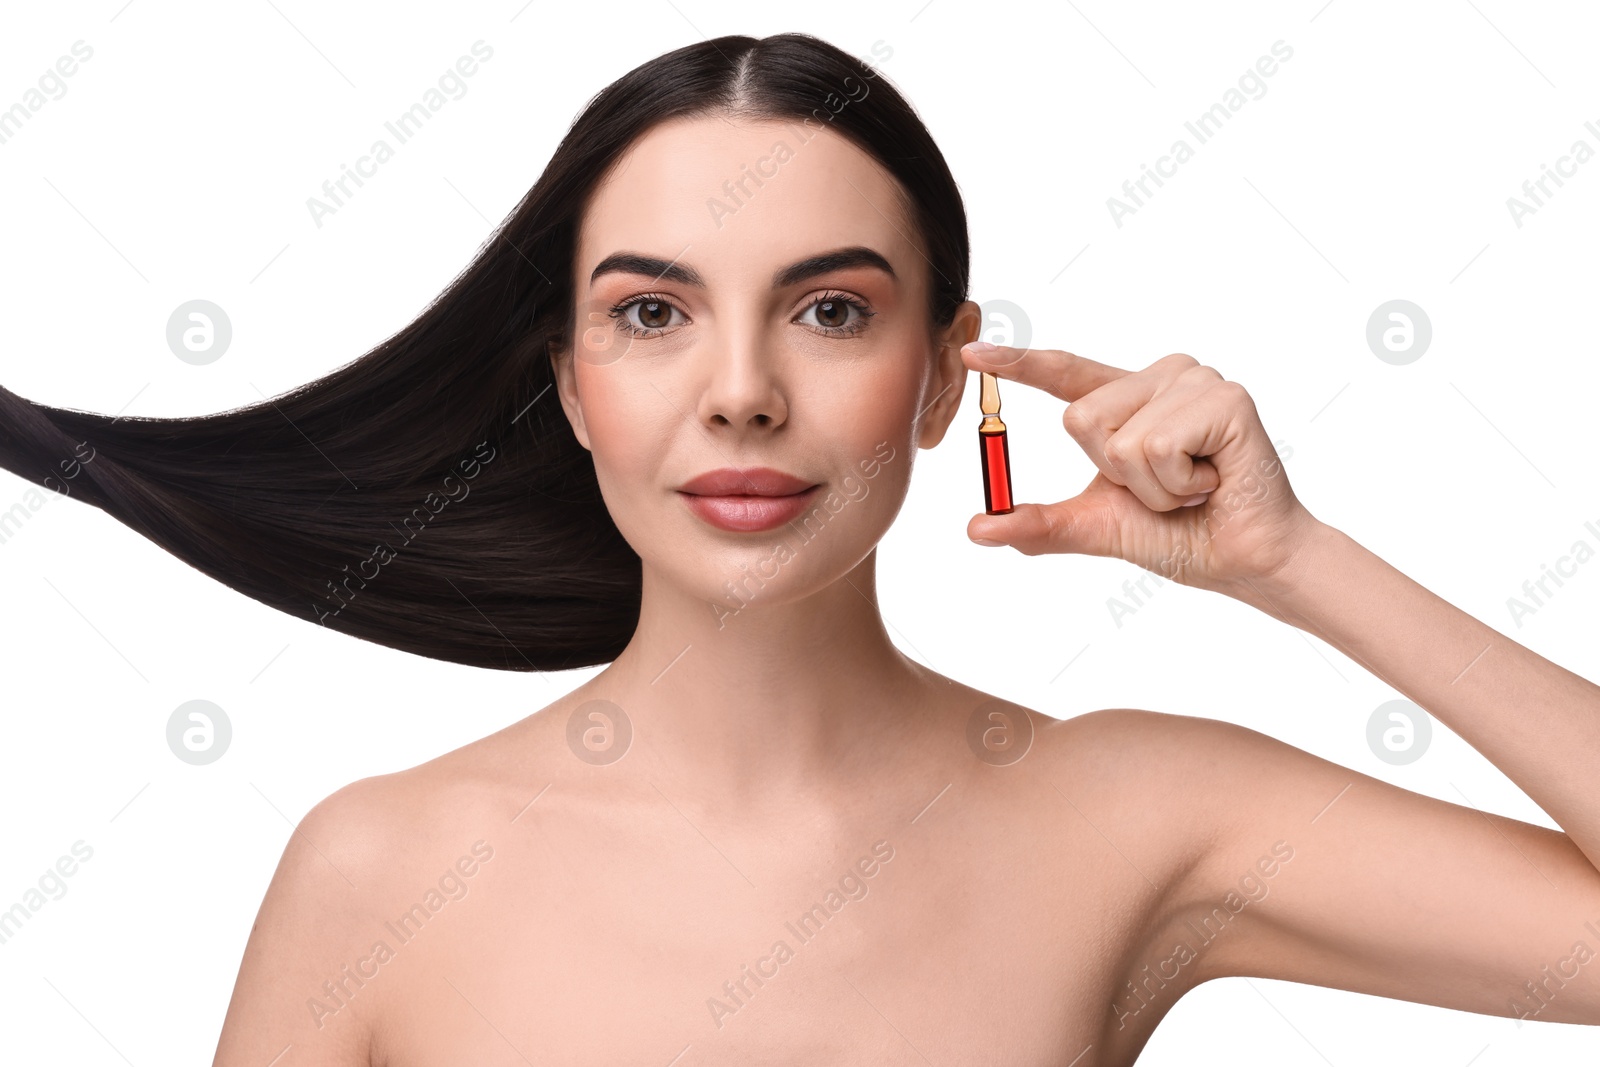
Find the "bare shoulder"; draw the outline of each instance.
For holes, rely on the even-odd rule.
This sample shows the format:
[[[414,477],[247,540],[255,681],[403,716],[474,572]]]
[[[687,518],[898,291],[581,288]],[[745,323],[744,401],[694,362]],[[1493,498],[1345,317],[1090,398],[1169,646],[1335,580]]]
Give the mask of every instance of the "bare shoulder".
[[[355,988],[342,973],[349,961],[366,956],[371,940],[364,921],[374,890],[384,877],[380,857],[395,838],[396,819],[381,806],[382,787],[370,778],[341,788],[314,805],[292,830],[251,928],[213,1062],[218,1067],[266,1062],[294,1047],[298,1061],[329,1066],[367,1064],[373,1027],[373,998],[350,998],[325,1011],[318,1006],[330,1003],[323,983],[344,983],[349,990]]]
[[[307,813],[295,835],[308,843],[316,841],[325,854],[338,857],[373,881],[403,875],[409,860],[430,864],[434,853],[505,826],[537,795],[538,789],[571,769],[564,742],[567,711],[581,700],[577,689],[508,726],[411,767],[354,781],[325,797]]]
[[[1120,833],[1145,836],[1155,853],[1172,858],[1160,880],[1162,905],[1150,926],[1146,955],[1163,946],[1172,951],[1162,959],[1177,959],[1189,985],[1232,974],[1260,973],[1260,918],[1241,924],[1232,920],[1275,893],[1281,898],[1286,884],[1305,894],[1306,860],[1294,863],[1290,877],[1281,873],[1318,831],[1317,818],[1354,785],[1393,797],[1402,791],[1259,731],[1225,720],[1132,708],[1112,708],[1070,719],[1060,759],[1083,772],[1098,790],[1116,789],[1128,801],[1113,806]],[[1234,932],[1224,939],[1214,935],[1223,929],[1255,931],[1254,936]],[[1283,914],[1282,901],[1266,912]]]
[[[1331,800],[1339,788],[1356,780],[1379,785],[1377,780],[1257,730],[1225,720],[1135,708],[1113,708],[1087,713],[1066,721],[1066,735],[1076,738],[1076,743],[1063,746],[1069,759],[1073,750],[1091,766],[1129,782],[1137,782],[1150,796],[1163,798],[1168,805],[1167,819],[1188,833],[1207,832],[1210,839],[1235,829],[1262,806],[1276,805],[1291,795],[1305,802]],[[1323,797],[1329,785],[1336,791]]]
[[[1039,761],[1055,787],[1099,833],[1123,851],[1157,884],[1168,906],[1177,906],[1193,876],[1234,832],[1252,804],[1252,766],[1284,767],[1327,762],[1247,727],[1218,719],[1139,708],[1117,707],[1091,711],[1053,722],[1039,732]]]
[[[1230,731],[1242,729],[1218,720],[1139,708],[1115,707],[1081,713],[1066,719],[1052,720],[1042,733],[1049,758],[1065,763],[1087,780],[1106,784],[1139,782],[1153,785],[1145,779],[1169,779],[1182,765],[1228,743]]]
[[[536,716],[410,768],[355,780],[328,794],[309,809],[290,833],[249,935],[217,1048],[216,1066],[268,1063],[292,1046],[297,1064],[366,1065],[385,1028],[386,1001],[399,986],[397,980],[372,981],[400,940],[387,923],[423,922],[469,882],[492,879],[494,849],[506,843],[515,816],[534,796],[521,796],[538,777],[539,752],[549,748],[532,741],[530,731],[549,730]]]
[[[1058,732],[1062,743],[1057,746],[1061,758],[1087,760],[1087,767],[1120,776],[1172,781],[1176,786],[1195,786],[1194,779],[1182,780],[1178,776],[1191,772],[1202,773],[1215,762],[1263,744],[1282,745],[1278,740],[1246,727],[1219,719],[1140,708],[1114,707],[1084,713],[1060,721]]]
[[[1140,708],[1118,707],[1086,712],[1059,722],[1054,743],[1046,746],[1055,759],[1095,787],[1129,793],[1137,790],[1137,803],[1130,805],[1130,817],[1144,816],[1147,830],[1158,833],[1165,826],[1197,849],[1213,841],[1225,824],[1227,810],[1250,791],[1249,768],[1253,763],[1290,758],[1332,766],[1329,762],[1248,727],[1219,719]]]
[[[1180,746],[1209,738],[1218,739],[1232,731],[1252,731],[1221,720],[1142,708],[1114,707],[1082,713],[1060,722],[1072,732],[1104,742],[1115,741],[1157,746]]]

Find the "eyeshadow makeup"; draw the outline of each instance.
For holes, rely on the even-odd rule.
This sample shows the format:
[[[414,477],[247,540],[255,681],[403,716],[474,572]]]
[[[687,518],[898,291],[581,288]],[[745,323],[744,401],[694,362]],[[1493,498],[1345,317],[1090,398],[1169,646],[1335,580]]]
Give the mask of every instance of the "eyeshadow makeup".
[[[979,440],[986,513],[991,514],[1003,514],[1013,511],[1011,475],[1005,423],[999,418],[1000,402],[997,377],[987,372],[980,372],[980,408],[984,416],[979,428]]]

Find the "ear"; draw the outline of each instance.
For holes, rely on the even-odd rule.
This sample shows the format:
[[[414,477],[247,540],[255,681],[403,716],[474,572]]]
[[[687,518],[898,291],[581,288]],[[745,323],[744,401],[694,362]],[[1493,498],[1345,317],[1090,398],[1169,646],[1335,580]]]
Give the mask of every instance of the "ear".
[[[934,397],[923,416],[918,438],[918,446],[925,449],[935,447],[943,438],[959,407],[969,372],[962,360],[960,352],[962,347],[978,338],[982,323],[981,308],[976,302],[968,300],[958,306],[950,323],[937,338],[938,348],[928,394]]]
[[[555,384],[560,402],[577,439],[586,450],[591,450],[581,405],[578,397],[575,370],[575,360],[570,349],[561,338],[555,338],[546,344],[546,354],[551,363]]]

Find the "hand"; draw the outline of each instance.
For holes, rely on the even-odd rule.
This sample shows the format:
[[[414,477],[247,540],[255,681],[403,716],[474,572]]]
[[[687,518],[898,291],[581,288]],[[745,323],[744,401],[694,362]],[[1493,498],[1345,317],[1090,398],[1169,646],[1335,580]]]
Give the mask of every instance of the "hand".
[[[1100,470],[1080,495],[1054,504],[1017,503],[1008,515],[977,514],[968,524],[968,537],[1010,545],[1023,553],[1072,552],[1120,558],[1182,584],[1238,595],[1249,582],[1273,578],[1286,566],[1319,523],[1295,497],[1276,452],[1244,387],[1185,354],[1171,354],[1134,373],[1066,352],[973,344],[962,349],[965,366],[1041,389],[1068,403],[1063,426]]]

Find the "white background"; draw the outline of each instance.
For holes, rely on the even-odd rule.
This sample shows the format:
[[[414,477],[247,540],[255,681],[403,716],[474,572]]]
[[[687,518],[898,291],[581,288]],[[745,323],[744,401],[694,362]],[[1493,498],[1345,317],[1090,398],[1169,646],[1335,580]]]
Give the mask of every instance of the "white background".
[[[0,382],[31,400],[112,414],[187,416],[258,402],[342,365],[402,327],[456,274],[539,174],[561,135],[592,94],[639,63],[703,36],[807,30],[863,57],[881,40],[893,53],[877,65],[918,107],[962,187],[971,224],[974,299],[1008,299],[1028,311],[1034,342],[1132,368],[1183,350],[1247,385],[1307,507],[1454,604],[1579,675],[1599,675],[1600,562],[1586,565],[1519,627],[1506,602],[1600,522],[1593,467],[1595,247],[1600,161],[1589,162],[1518,228],[1505,202],[1600,122],[1593,52],[1600,16],[1580,4],[1310,2],[1150,6],[936,1],[838,6],[669,0],[621,4],[316,5],[301,1],[107,3],[13,6],[0,33],[0,109],[12,105],[81,38],[95,53],[0,151],[0,195],[5,206]],[[0,545],[4,835],[0,908],[10,907],[80,838],[94,855],[0,952],[0,1056],[9,1061],[137,1065],[209,1061],[253,917],[294,821],[348,781],[415,765],[527,715],[590,676],[481,671],[399,653],[278,613],[211,581],[90,506],[53,497]],[[1168,583],[1118,625],[1106,604],[1138,570],[1117,560],[978,549],[963,534],[980,501],[971,429],[960,419],[940,449],[919,455],[910,500],[879,551],[883,606],[900,647],[943,673],[1057,716],[1122,705],[1229,719],[1405,788],[1549,826],[1555,825],[1494,767],[1436,721],[1431,749],[1410,766],[1382,763],[1366,745],[1367,717],[1395,692],[1322,642],[1224,598]],[[1521,1064],[1595,1056],[1600,1030],[1481,1016],[1270,980],[1228,979],[1197,989],[1158,1030],[1140,1063]],[[1015,386],[1004,394],[1019,497],[1054,501],[1078,492],[1094,469],[1060,427],[1061,403]],[[319,230],[305,205],[481,37],[495,52],[452,100]],[[163,731],[176,705],[199,697],[224,707],[235,732],[224,758],[199,768],[173,758]],[[221,304],[234,324],[232,348],[207,367],[178,361],[164,339],[171,310],[196,297]],[[1430,349],[1407,366],[1380,361],[1365,342],[1369,314],[1396,297],[1421,305],[1434,328]],[[1213,139],[1199,146],[1182,125],[1214,104],[1281,39],[1294,53]],[[1197,152],[1119,229],[1105,203],[1182,136]],[[30,483],[0,471],[0,511],[24,499]],[[1000,609],[1010,618],[1002,634],[975,623]]]

